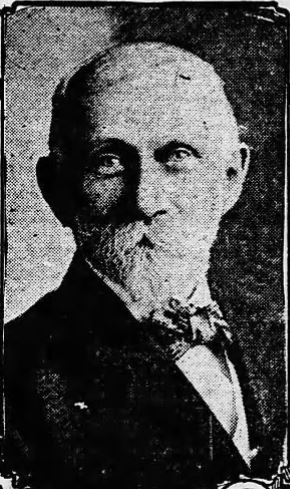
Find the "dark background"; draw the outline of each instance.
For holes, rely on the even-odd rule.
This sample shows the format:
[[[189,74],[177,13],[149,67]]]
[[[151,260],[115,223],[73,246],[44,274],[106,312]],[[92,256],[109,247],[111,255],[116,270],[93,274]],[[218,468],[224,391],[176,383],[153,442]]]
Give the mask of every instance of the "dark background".
[[[33,168],[36,162],[33,152],[29,153],[38,133],[31,132],[31,125],[41,111],[49,113],[50,99],[58,79],[63,74],[63,64],[57,62],[64,44],[68,50],[66,54],[66,65],[70,67],[78,61],[112,42],[137,41],[163,41],[185,48],[212,64],[225,83],[225,89],[241,129],[242,139],[251,147],[251,160],[249,172],[240,201],[223,219],[218,238],[213,248],[209,278],[212,291],[227,319],[238,335],[250,375],[251,384],[265,423],[273,441],[273,455],[280,451],[285,429],[285,328],[283,320],[283,243],[285,132],[285,91],[287,71],[287,14],[268,3],[252,3],[203,4],[191,3],[141,5],[123,4],[92,8],[50,7],[17,13],[18,18],[11,18],[8,48],[8,63],[8,122],[8,219],[11,226],[11,264],[7,279],[12,314],[17,312],[17,293],[22,291],[22,310],[29,306],[37,292],[29,296],[29,273],[35,291],[42,291],[41,283],[48,289],[56,283],[42,277],[46,254],[50,250],[50,268],[58,254],[56,241],[44,229],[49,223],[52,235],[55,224],[54,217],[49,215],[36,188]],[[19,99],[20,82],[24,77],[28,86],[40,74],[44,78],[39,84],[36,101],[41,104],[46,96],[45,106],[39,108],[26,92]],[[62,275],[67,265],[65,258],[66,247],[71,251],[70,245],[64,245],[62,236],[62,260],[58,263],[57,273]],[[18,125],[26,124],[29,132],[15,139],[15,120]],[[21,218],[24,214],[30,227],[30,234],[23,235]],[[23,151],[18,152],[18,167],[14,157],[18,146],[23,147],[28,167],[23,162]],[[28,240],[22,256],[20,252],[19,229],[22,241]],[[40,52],[37,59],[32,49],[27,51],[26,40]],[[49,118],[47,114],[40,131],[48,132]],[[23,197],[23,185],[29,185],[32,180],[34,187]],[[108,20],[96,22],[100,9]],[[24,262],[28,268],[25,278],[20,268]],[[12,77],[17,73],[18,81],[13,89]],[[37,267],[35,260],[37,245],[40,251]],[[21,112],[15,113],[15,99]],[[48,148],[42,147],[42,154],[46,154]],[[32,239],[38,240],[31,247]],[[19,64],[24,70],[16,69]]]
[[[185,48],[214,65],[217,74],[225,81],[225,89],[241,129],[242,139],[251,147],[251,161],[248,175],[240,202],[224,217],[218,238],[212,251],[212,261],[209,278],[213,295],[218,301],[227,319],[236,330],[248,365],[253,389],[256,395],[263,418],[272,436],[274,453],[279,447],[285,431],[285,340],[283,316],[283,242],[285,142],[285,95],[287,68],[286,18],[267,4],[253,5],[237,4],[229,6],[222,4],[199,6],[185,4],[178,6],[172,4],[167,6],[133,7],[125,6],[118,10],[119,30],[115,37],[120,41],[149,40],[165,41]]]

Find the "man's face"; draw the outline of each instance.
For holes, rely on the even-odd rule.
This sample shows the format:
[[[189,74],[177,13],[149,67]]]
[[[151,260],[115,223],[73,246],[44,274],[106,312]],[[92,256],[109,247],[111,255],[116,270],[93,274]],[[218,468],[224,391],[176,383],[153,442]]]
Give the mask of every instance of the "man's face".
[[[137,79],[121,81],[97,94],[91,92],[82,98],[82,107],[86,114],[85,157],[80,189],[82,204],[77,214],[74,232],[78,246],[93,265],[124,285],[126,281],[126,274],[134,273],[132,268],[139,269],[139,278],[148,264],[148,274],[154,274],[154,265],[167,283],[171,274],[184,281],[186,275],[197,280],[205,274],[208,265],[209,249],[215,237],[223,210],[225,193],[228,180],[226,171],[239,156],[239,145],[236,124],[226,99],[220,101],[220,94],[208,93],[201,87],[193,90],[188,81],[181,78],[173,87],[166,77],[152,71]]]

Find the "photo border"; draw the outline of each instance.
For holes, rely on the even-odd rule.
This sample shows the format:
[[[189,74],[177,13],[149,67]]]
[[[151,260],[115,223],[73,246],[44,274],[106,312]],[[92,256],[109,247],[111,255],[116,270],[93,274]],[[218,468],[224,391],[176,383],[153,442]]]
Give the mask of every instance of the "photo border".
[[[252,1],[244,0],[214,1],[210,0],[190,1],[179,0],[173,1],[163,1],[159,0],[146,2],[142,1],[118,0],[14,0],[10,6],[3,6],[0,11],[1,21],[1,68],[0,91],[1,116],[0,137],[0,263],[0,303],[1,307],[0,316],[1,339],[0,344],[0,369],[4,374],[4,358],[5,354],[4,333],[4,321],[7,243],[6,224],[6,179],[5,124],[6,115],[5,94],[5,75],[7,18],[20,9],[32,7],[96,7],[113,6],[152,7],[161,4],[165,7],[176,5],[180,6],[207,7],[237,9],[247,8],[247,11],[256,12],[259,7],[265,7],[265,14],[274,11],[286,18],[288,39],[290,31],[290,14],[288,9],[275,1]],[[286,96],[284,137],[286,142],[285,155],[285,187],[284,210],[284,283],[285,320],[285,356],[286,378],[286,406],[289,410],[288,390],[289,386],[289,369],[288,365],[289,353],[288,307],[288,277],[287,273],[288,257],[288,228],[287,224],[288,210],[287,192],[288,188],[287,174],[288,170],[288,139],[287,122],[289,122],[289,104]],[[218,489],[241,489],[243,484],[245,489],[259,488],[277,489],[290,487],[289,446],[289,433],[286,426],[286,445],[284,457],[278,469],[277,474],[273,474],[272,481],[260,481],[256,479],[243,479],[238,481],[228,482]],[[4,379],[2,374],[1,378],[0,409],[1,414],[0,425],[0,489],[2,481],[1,476],[10,478],[13,487],[18,487],[15,475],[7,473],[6,468],[3,442],[5,438],[5,410]],[[288,71],[285,82],[286,90],[289,86],[289,42],[286,46]],[[289,411],[287,418],[289,426]]]

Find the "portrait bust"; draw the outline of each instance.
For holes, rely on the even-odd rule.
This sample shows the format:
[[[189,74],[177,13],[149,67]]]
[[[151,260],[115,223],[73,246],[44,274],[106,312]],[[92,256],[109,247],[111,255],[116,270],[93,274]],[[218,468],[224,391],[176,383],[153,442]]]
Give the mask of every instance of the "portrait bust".
[[[7,325],[5,336],[5,386],[7,418],[6,450],[12,467],[28,484],[42,489],[110,487],[117,485],[132,488],[209,488],[228,480],[236,480],[240,475],[266,477],[270,474],[271,442],[262,429],[239,336],[212,295],[208,278],[212,250],[223,218],[236,204],[241,194],[250,163],[250,149],[244,141],[235,115],[224,89],[224,83],[211,64],[189,51],[168,43],[139,41],[116,44],[77,66],[60,81],[53,95],[48,155],[40,158],[37,165],[37,180],[44,199],[63,226],[72,230],[76,246],[75,254],[61,285]]]

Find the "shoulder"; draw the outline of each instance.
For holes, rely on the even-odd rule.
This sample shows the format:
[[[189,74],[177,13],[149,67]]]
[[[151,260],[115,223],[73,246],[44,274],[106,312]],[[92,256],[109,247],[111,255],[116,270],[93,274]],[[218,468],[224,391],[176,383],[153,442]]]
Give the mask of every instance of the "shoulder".
[[[39,356],[41,352],[57,323],[58,297],[58,291],[49,293],[42,298],[24,313],[15,319],[6,324],[4,330],[4,354],[6,370],[8,374],[17,367],[18,370],[33,361],[37,355]]]
[[[47,294],[39,300],[25,312],[5,325],[5,340],[8,341],[16,340],[16,338],[21,336],[23,340],[28,339],[29,336],[38,336],[37,332],[43,331],[48,322],[52,320],[55,315],[58,298],[58,291],[54,291]]]
[[[68,271],[59,287],[59,288],[48,293],[40,299],[31,307],[25,312],[5,325],[5,335],[4,339],[5,349],[5,355],[9,354],[10,350],[16,351],[17,350],[32,354],[34,349],[39,349],[42,343],[46,341],[53,332],[70,317],[74,317],[73,309],[76,309],[76,298],[79,291],[73,291],[73,280],[67,279]]]

